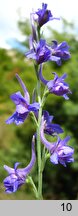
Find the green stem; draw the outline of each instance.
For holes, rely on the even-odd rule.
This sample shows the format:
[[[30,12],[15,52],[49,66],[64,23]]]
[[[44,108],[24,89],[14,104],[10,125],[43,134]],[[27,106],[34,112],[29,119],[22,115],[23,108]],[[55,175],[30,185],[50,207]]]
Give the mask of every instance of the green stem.
[[[38,122],[37,135],[37,148],[38,162],[38,199],[41,200],[42,198],[42,176],[41,161],[41,147],[40,132],[40,127],[41,123],[42,111],[41,101],[40,92],[40,81],[38,81],[38,100],[40,104],[40,106],[38,118]]]
[[[37,63],[35,66],[35,68],[37,79],[37,89],[38,101],[40,105],[40,107],[38,115],[38,119],[37,134],[37,150],[38,164],[38,199],[40,200],[44,199],[42,197],[42,162],[41,151],[41,147],[40,132],[41,121],[42,115],[42,103],[41,98],[41,94],[40,90],[41,92],[41,87],[39,78],[38,69],[39,68]],[[37,26],[38,39],[39,41],[41,37],[40,34],[40,28],[41,27]]]
[[[45,153],[45,146],[43,147],[42,158],[42,163],[41,167],[42,171],[43,172],[46,160]]]
[[[40,27],[38,25],[37,29],[38,35],[38,39],[39,41],[41,37],[40,32]]]
[[[46,99],[49,93],[48,89],[46,88],[48,87],[45,87],[42,99],[42,108],[44,106]]]
[[[33,112],[31,111],[30,113],[32,117],[34,122],[35,122],[35,123],[38,128],[38,123],[35,116]]]
[[[38,71],[38,64],[34,63],[35,72],[36,74],[37,80],[39,80]]]
[[[40,84],[40,80],[38,80],[37,88],[38,100],[38,101],[40,105],[39,113],[38,117],[38,121],[37,134],[37,148],[38,162],[38,199],[41,199],[39,200],[43,199],[42,196],[42,175],[44,168],[46,160],[45,155],[45,148],[44,146],[42,157],[41,154],[42,153],[41,150],[42,150],[41,147],[40,132],[41,123],[42,113],[42,108],[45,102],[46,93],[47,93],[45,88],[45,90],[41,101],[40,88],[41,90],[40,86],[41,88]]]
[[[28,176],[28,180],[27,178],[28,183],[30,183],[31,184],[36,198],[38,199],[38,194],[37,189],[35,185],[31,176]]]

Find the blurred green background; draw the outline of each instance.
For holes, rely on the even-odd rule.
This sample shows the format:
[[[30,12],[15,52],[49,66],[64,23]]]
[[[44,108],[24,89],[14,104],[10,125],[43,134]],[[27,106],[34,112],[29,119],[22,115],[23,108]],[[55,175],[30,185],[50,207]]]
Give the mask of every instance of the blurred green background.
[[[74,24],[68,22],[64,19],[62,19],[62,32],[59,34],[56,30],[52,30],[51,27],[47,27],[48,34],[46,39],[46,35],[45,30],[43,36],[50,44],[53,39],[57,39],[59,43],[63,41],[67,41],[70,46],[71,59],[63,63],[61,67],[58,67],[55,63],[51,62],[45,63],[43,69],[43,73],[46,78],[52,79],[52,73],[53,71],[57,72],[60,77],[65,71],[68,75],[66,80],[69,84],[72,93],[70,96],[69,94],[70,100],[66,101],[62,97],[58,97],[53,95],[49,95],[46,101],[44,109],[48,110],[51,115],[54,115],[53,123],[57,123],[61,125],[64,130],[64,133],[61,137],[63,138],[68,135],[70,135],[71,139],[69,143],[75,150],[74,159],[75,157],[75,162],[67,165],[67,168],[65,168],[60,164],[56,166],[52,165],[49,160],[46,163],[43,175],[43,195],[44,199],[58,200],[65,199],[69,199],[73,200],[78,198],[78,41],[75,33]],[[23,185],[16,193],[8,195],[5,192],[3,184],[3,179],[7,176],[7,172],[3,169],[3,165],[6,164],[11,167],[13,167],[16,161],[21,162],[21,167],[25,166],[29,163],[31,156],[31,144],[32,136],[35,131],[35,126],[30,115],[26,121],[25,121],[23,125],[17,126],[13,124],[9,125],[5,125],[5,121],[15,110],[15,106],[10,99],[11,94],[17,91],[22,91],[18,82],[15,77],[15,74],[18,73],[26,84],[26,86],[30,93],[31,100],[32,102],[32,93],[33,89],[36,85],[36,79],[32,59],[31,61],[25,58],[24,53],[23,53],[17,49],[5,50],[7,49],[0,49],[0,200],[27,200],[31,200],[35,199],[34,195],[33,195],[31,186],[28,184]],[[24,21],[19,21],[18,26],[20,30],[25,37],[25,41],[21,44],[26,47],[26,51],[28,47],[28,39],[31,32],[31,28],[28,20]],[[31,174],[37,185],[37,176],[36,172],[38,167],[35,164]]]

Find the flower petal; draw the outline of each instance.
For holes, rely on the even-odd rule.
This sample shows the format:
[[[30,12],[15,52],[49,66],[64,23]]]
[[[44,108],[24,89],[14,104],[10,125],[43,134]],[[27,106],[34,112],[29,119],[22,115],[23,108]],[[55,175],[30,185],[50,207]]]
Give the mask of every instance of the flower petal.
[[[68,146],[64,146],[64,149],[63,150],[65,155],[72,155],[74,153],[74,149]]]
[[[50,161],[54,164],[58,164],[58,154],[56,152],[54,153],[50,156]]]
[[[4,169],[10,174],[14,174],[15,173],[14,169],[6,165],[4,165]]]
[[[16,106],[16,112],[20,114],[23,114],[27,112],[28,114],[28,108],[21,104],[20,104]]]
[[[24,92],[24,98],[25,98],[27,103],[29,104],[30,102],[30,98],[29,93],[24,83],[21,78],[20,78],[18,74],[16,74],[16,78],[17,78]]]
[[[33,103],[28,106],[28,110],[31,111],[35,112],[35,111],[39,110],[40,106],[40,104],[36,102]]]
[[[17,167],[19,166],[20,162],[16,162],[14,165],[14,169],[16,172]]]
[[[27,117],[29,112],[23,113],[25,114],[20,114],[16,112],[12,115],[12,116],[7,119],[6,122],[8,124],[15,123],[17,125],[22,124],[25,120]]]

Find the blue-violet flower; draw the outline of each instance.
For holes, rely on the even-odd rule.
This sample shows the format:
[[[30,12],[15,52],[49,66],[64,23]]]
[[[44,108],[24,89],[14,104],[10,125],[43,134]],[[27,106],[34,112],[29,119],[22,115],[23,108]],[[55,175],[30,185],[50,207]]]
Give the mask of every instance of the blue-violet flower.
[[[10,96],[13,101],[14,102],[16,106],[16,110],[11,117],[9,117],[6,121],[7,124],[10,124],[14,122],[16,125],[22,124],[24,122],[28,115],[30,111],[34,112],[38,111],[40,106],[39,103],[35,102],[31,104],[30,103],[30,97],[26,87],[21,79],[18,75],[19,74],[16,74],[16,78],[17,78],[20,84],[21,85],[24,92],[24,98],[22,95],[20,92],[20,91],[15,93]]]
[[[44,133],[45,133],[49,135],[57,134],[62,133],[63,133],[63,129],[59,126],[61,125],[51,123],[54,117],[50,115],[49,115],[48,111],[43,111],[44,120],[46,120],[46,125],[45,126]]]
[[[58,65],[60,60],[60,59],[61,58],[53,55],[52,54],[52,48],[51,47],[47,45],[46,40],[42,39],[39,39],[41,40],[37,43],[34,42],[34,44],[32,39],[32,43],[31,47],[34,47],[29,49],[31,50],[27,52],[26,51],[25,56],[30,59],[34,59],[37,63],[38,64],[40,64],[44,62],[51,61],[55,61]]]
[[[40,65],[39,76],[40,80],[46,85],[50,93],[54,94],[58,96],[62,96],[67,100],[70,98],[66,95],[69,93],[71,93],[71,92],[67,83],[65,82],[64,81],[64,80],[67,76],[67,74],[64,74],[59,78],[57,74],[54,72],[52,73],[55,75],[54,80],[50,80],[49,82],[49,80],[45,80],[43,76],[42,75],[42,65]]]
[[[66,145],[70,138],[70,136],[67,136],[65,139],[61,140],[60,137],[58,137],[57,142],[52,143],[47,140],[44,135],[44,131],[46,126],[45,127],[46,123],[46,120],[45,122],[44,117],[42,117],[42,119],[40,133],[41,140],[42,142],[49,151],[50,153],[50,160],[53,164],[57,164],[59,163],[66,167],[66,164],[72,162],[74,162],[74,158],[72,156],[74,153],[74,149],[71,147]]]
[[[52,49],[52,55],[58,57],[60,57],[60,60],[56,63],[59,65],[61,65],[61,60],[67,60],[71,57],[69,52],[69,48],[70,48],[68,44],[66,43],[68,42],[63,41],[62,43],[58,44],[58,42],[54,40],[53,42],[52,40],[53,44],[51,47]]]
[[[8,172],[9,176],[4,179],[4,185],[6,189],[5,190],[6,193],[12,193],[17,191],[19,187],[25,183],[26,181],[27,176],[30,172],[31,171],[33,166],[34,166],[36,158],[35,151],[35,138],[33,135],[32,142],[32,155],[31,160],[27,167],[23,168],[17,168],[20,163],[18,162],[15,163],[14,168],[9,167],[6,165],[4,165],[4,169]]]
[[[43,3],[42,4],[42,9],[38,9],[38,11],[34,12],[34,20],[37,24],[40,28],[41,27],[46,23],[51,20],[56,19],[60,19],[58,18],[53,17],[53,16],[50,10],[47,9],[47,4]]]

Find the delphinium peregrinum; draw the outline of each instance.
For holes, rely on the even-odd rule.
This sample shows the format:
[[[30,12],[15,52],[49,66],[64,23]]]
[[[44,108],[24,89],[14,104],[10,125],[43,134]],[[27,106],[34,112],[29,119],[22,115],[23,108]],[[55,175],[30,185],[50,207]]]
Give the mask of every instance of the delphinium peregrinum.
[[[68,44],[64,41],[60,44],[54,39],[51,46],[41,37],[41,27],[49,21],[56,19],[59,20],[59,18],[53,17],[51,11],[47,9],[47,4],[42,3],[42,8],[37,10],[36,12],[32,12],[30,17],[31,19],[32,34],[29,39],[30,46],[30,50],[25,54],[26,57],[33,60],[33,63],[37,80],[35,90],[33,96],[32,105],[30,102],[30,98],[29,93],[25,85],[17,73],[16,77],[24,92],[24,97],[19,91],[11,95],[11,100],[16,104],[16,109],[12,116],[7,119],[6,122],[8,124],[15,123],[18,127],[18,125],[23,123],[31,112],[36,126],[36,130],[33,136],[32,141],[32,155],[30,163],[24,168],[17,168],[19,164],[18,162],[15,163],[14,168],[11,168],[6,165],[3,166],[10,175],[4,179],[4,185],[6,189],[4,190],[8,193],[16,192],[19,187],[24,184],[28,181],[32,184],[36,199],[43,199],[42,194],[42,176],[45,165],[47,158],[50,158],[51,163],[55,164],[55,165],[59,163],[66,167],[66,164],[74,161],[73,157],[74,149],[67,145],[70,138],[69,135],[62,140],[59,136],[60,133],[64,133],[60,125],[52,123],[53,118],[48,111],[44,110],[44,105],[48,94],[53,94],[63,98],[67,100],[69,99],[68,94],[72,93],[69,88],[69,85],[65,82],[66,74],[59,76],[56,72],[52,72],[52,80],[46,80],[43,76],[42,71],[44,63],[48,61],[55,61],[56,64],[60,66],[64,60],[68,60],[70,57],[69,48]],[[38,187],[36,187],[34,182],[29,174],[30,174],[31,170],[35,163],[35,160],[38,165]],[[56,141],[50,142],[46,139],[45,134],[47,134],[52,137],[56,137]],[[44,90],[41,95],[41,81],[44,86]],[[35,151],[36,149],[37,155],[36,155]]]

